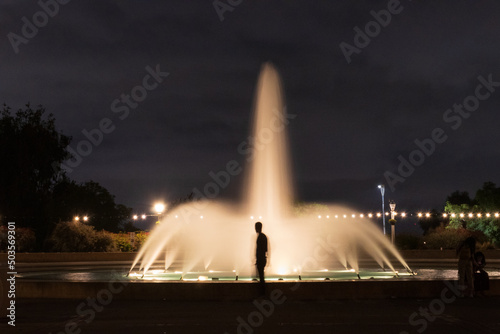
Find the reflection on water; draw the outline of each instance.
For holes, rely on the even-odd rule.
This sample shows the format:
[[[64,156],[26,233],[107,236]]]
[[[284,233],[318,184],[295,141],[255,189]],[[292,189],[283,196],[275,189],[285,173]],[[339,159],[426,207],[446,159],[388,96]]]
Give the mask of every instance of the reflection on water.
[[[162,269],[154,269],[149,271],[143,278],[141,273],[131,273],[127,276],[129,270],[103,270],[75,271],[58,271],[36,272],[23,273],[18,275],[18,279],[23,280],[62,281],[82,282],[95,281],[112,281],[123,280],[140,281],[142,280],[164,282],[162,281],[184,281],[188,282],[197,281],[251,281],[252,277],[248,276],[238,277],[233,271],[190,272],[172,271],[166,271]],[[360,270],[360,279],[377,279],[416,280],[454,280],[458,279],[457,270],[448,268],[423,268],[416,270],[416,276],[406,272],[404,268],[399,269],[396,277],[393,272],[380,269],[369,268],[364,270]],[[318,271],[302,272],[300,276],[301,280],[358,280],[357,274],[352,270],[320,270]],[[293,280],[299,280],[299,274],[289,274],[287,275],[276,275],[265,278],[270,281]],[[488,271],[490,278],[495,279],[500,279],[500,269],[493,269]]]

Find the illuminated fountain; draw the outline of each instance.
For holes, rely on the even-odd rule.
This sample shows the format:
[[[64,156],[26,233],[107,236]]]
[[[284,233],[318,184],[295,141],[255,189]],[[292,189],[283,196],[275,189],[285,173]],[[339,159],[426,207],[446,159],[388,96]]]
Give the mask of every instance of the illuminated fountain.
[[[316,211],[300,215],[294,212],[292,187],[286,126],[289,121],[284,107],[279,75],[272,65],[266,63],[262,68],[257,88],[252,132],[255,139],[247,160],[248,169],[243,202],[237,205],[220,201],[202,200],[185,204],[170,210],[165,218],[152,232],[135,259],[129,273],[133,277],[145,277],[166,274],[183,279],[192,278],[202,280],[212,277],[250,277],[254,275],[254,262],[253,257],[256,234],[254,230],[254,223],[260,220],[263,224],[263,232],[268,236],[270,251],[266,275],[272,277],[329,277],[335,268],[360,275],[359,256],[368,257],[384,268],[398,275],[389,258],[395,258],[401,266],[410,272],[408,265],[389,241],[374,224],[366,218],[345,219],[342,214],[353,212],[348,207],[324,206],[321,218]],[[223,182],[230,182],[231,175],[228,169],[215,174]],[[334,212],[343,213],[335,219]],[[233,169],[240,167],[233,165]]]

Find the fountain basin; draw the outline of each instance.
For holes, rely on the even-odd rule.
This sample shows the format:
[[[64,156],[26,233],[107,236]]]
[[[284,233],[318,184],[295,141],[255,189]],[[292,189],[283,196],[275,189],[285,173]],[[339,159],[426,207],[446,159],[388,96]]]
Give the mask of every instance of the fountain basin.
[[[127,300],[158,300],[181,301],[246,301],[255,299],[258,295],[258,282],[245,281],[212,281],[200,282],[172,281],[160,284],[152,281],[117,281],[113,282],[93,281],[60,281],[18,280],[17,285],[17,298],[57,298],[86,300],[87,298]],[[319,300],[352,299],[411,298],[439,298],[443,292],[453,295],[456,284],[456,280],[399,279],[365,280],[353,279],[355,280],[321,281],[271,281],[266,284],[268,293],[280,294],[291,300]],[[490,289],[487,295],[500,295],[500,279],[494,277],[490,282]],[[119,293],[111,293],[111,289]]]
[[[256,297],[258,284],[243,276],[237,280],[196,281],[163,280],[159,277],[147,280],[126,276],[135,253],[64,253],[60,254],[42,253],[31,254],[19,253],[18,271],[20,276],[16,279],[16,298],[52,298],[85,300],[99,295],[114,288],[124,287],[119,293],[112,293],[112,299],[131,300],[165,300],[184,301],[235,300],[247,301]],[[440,293],[457,279],[457,261],[454,257],[454,251],[427,251],[403,251],[403,256],[409,259],[408,263],[418,275],[409,277],[402,275],[396,279],[389,273],[385,274],[370,261],[361,260],[361,281],[351,271],[346,273],[329,271],[330,281],[324,281],[326,271],[315,277],[303,276],[300,282],[297,276],[280,281],[275,277],[267,283],[269,292],[279,288],[289,300],[374,299],[398,297],[399,298],[440,298]],[[489,295],[500,295],[500,250],[490,250],[486,252],[488,260],[487,270],[490,276],[490,288]],[[192,274],[214,277],[220,273],[199,272]],[[162,263],[154,263],[152,270],[161,270]],[[395,267],[400,273],[406,272],[400,267]],[[377,272],[381,277],[370,279]],[[7,254],[0,254],[1,261]]]

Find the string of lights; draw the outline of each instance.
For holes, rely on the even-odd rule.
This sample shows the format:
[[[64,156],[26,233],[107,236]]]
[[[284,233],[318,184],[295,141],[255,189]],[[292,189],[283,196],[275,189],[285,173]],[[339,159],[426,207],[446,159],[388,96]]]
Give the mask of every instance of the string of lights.
[[[403,218],[413,217],[422,218],[436,218],[438,217],[446,219],[455,218],[466,219],[483,218],[500,219],[500,212],[465,212],[453,213],[441,212],[435,213],[421,211],[419,212],[394,212],[394,217]],[[367,219],[376,218],[382,218],[382,212],[371,212],[369,213],[354,213],[324,214],[316,215],[316,219],[340,219],[369,218]],[[134,214],[130,219],[137,220],[141,219],[144,220],[148,217],[158,217],[158,214]],[[82,221],[87,222],[91,220],[89,214],[84,216],[74,216],[73,219],[76,222]],[[263,219],[263,216],[249,216],[250,220],[259,219]],[[385,212],[385,216],[389,217],[392,214],[389,212]],[[162,213],[161,215],[169,216],[168,213]],[[200,215],[199,218],[204,219],[204,215]],[[179,216],[175,214],[174,218],[179,218]],[[107,216],[107,218],[117,218],[115,217]],[[25,217],[15,217],[18,218],[27,218]]]
[[[458,213],[446,213],[446,212],[434,214],[430,212],[394,212],[394,217],[406,218],[410,217],[427,218],[435,217],[450,218],[496,218],[500,218],[500,213],[468,213],[464,212]],[[359,218],[378,218],[382,217],[382,213],[378,212],[373,213],[360,213],[340,214],[316,215],[317,219],[345,219],[352,218],[350,219]],[[138,220],[139,218],[144,219],[149,216],[157,216],[155,215],[149,215],[143,214],[141,215],[134,215],[133,218],[134,220]],[[257,219],[263,219],[263,216],[250,216],[249,218],[252,220]],[[390,216],[391,212],[385,212],[385,216]],[[204,215],[200,215],[199,218],[204,219]],[[175,214],[174,218],[179,218],[179,216]]]

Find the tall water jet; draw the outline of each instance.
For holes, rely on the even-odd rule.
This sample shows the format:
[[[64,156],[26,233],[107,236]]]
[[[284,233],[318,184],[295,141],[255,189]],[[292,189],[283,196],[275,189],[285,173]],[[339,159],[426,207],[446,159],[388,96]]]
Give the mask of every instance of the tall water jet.
[[[288,142],[286,127],[287,120],[285,116],[286,112],[283,101],[283,91],[278,73],[272,64],[266,63],[262,67],[257,86],[257,90],[254,103],[253,136],[254,140],[252,158],[249,164],[249,173],[247,183],[248,190],[246,200],[249,212],[256,216],[262,216],[271,221],[289,216],[293,198],[293,193],[290,172],[290,165]]]

